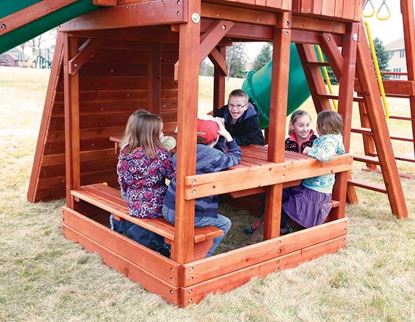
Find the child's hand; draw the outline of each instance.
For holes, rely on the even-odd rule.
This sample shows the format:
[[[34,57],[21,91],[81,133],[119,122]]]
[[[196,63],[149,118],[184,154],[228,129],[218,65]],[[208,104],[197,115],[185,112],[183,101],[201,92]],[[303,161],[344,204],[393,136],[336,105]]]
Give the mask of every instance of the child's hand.
[[[218,132],[218,134],[224,137],[227,142],[229,142],[233,140],[232,136],[231,135],[226,129],[223,121],[221,120],[224,120],[219,118],[219,120],[216,120],[217,123],[219,127]]]
[[[221,124],[224,125],[224,118],[219,117],[215,117],[215,121],[219,124],[219,123],[223,123]]]
[[[312,149],[310,147],[306,146],[303,151],[302,153],[308,155],[308,152]]]

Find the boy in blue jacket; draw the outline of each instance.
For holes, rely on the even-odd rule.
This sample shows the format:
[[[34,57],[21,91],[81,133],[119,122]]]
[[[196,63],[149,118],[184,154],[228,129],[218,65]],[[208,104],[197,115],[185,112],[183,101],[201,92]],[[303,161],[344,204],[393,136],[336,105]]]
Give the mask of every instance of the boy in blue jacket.
[[[238,145],[243,146],[253,144],[260,145],[264,145],[265,143],[264,137],[260,126],[258,114],[254,106],[249,101],[247,94],[243,90],[237,89],[231,92],[228,99],[228,104],[216,111],[215,116],[223,119],[226,129],[232,136]]]
[[[239,164],[241,157],[241,149],[226,129],[221,121],[207,120],[198,120],[197,133],[198,141],[196,153],[196,173],[199,174],[217,172]],[[212,246],[207,255],[211,256],[221,241],[231,228],[231,223],[230,219],[218,213],[218,196],[215,195],[196,199],[195,208],[195,227],[213,226],[220,229],[225,233],[222,236],[215,238]],[[175,219],[176,180],[175,176],[170,183],[166,195],[162,212],[164,219],[174,225]],[[228,151],[226,155],[224,152],[224,148],[220,150],[213,147],[217,144],[219,137],[224,137]],[[173,156],[173,163],[176,164],[176,156]]]

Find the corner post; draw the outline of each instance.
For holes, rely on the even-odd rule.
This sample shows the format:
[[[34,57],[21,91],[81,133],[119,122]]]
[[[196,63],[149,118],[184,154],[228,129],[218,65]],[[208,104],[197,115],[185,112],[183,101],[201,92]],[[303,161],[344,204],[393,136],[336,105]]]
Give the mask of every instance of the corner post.
[[[290,58],[291,30],[291,13],[282,13],[278,18],[279,25],[274,29],[273,42],[273,53],[272,80],[270,104],[270,125],[268,135],[268,161],[277,163],[284,161],[284,148],[286,121],[288,93],[289,66]],[[264,239],[270,239],[279,236],[280,228],[283,184],[277,184],[266,188],[266,201],[264,223]]]
[[[172,255],[173,260],[181,264],[189,262],[192,260],[194,252],[194,226],[195,204],[195,200],[185,200],[185,177],[196,173],[196,125],[198,101],[199,55],[194,53],[199,53],[200,41],[201,7],[200,0],[188,1],[188,6],[184,13],[187,23],[179,25],[179,53],[178,76],[178,121],[176,185],[175,248]]]

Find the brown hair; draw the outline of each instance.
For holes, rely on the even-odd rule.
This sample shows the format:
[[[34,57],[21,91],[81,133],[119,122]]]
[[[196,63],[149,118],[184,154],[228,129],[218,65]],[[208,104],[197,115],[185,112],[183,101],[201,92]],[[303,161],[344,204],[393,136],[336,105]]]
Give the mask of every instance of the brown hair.
[[[229,94],[229,98],[233,96],[234,97],[243,97],[247,100],[248,100],[248,96],[245,91],[244,91],[240,89],[236,89],[234,90]]]
[[[141,147],[146,155],[151,158],[156,158],[156,147],[162,147],[160,141],[160,137],[162,130],[162,121],[159,116],[148,112],[144,110],[138,110],[131,114],[128,120],[122,142],[123,146],[127,145],[126,150],[128,154],[138,147]]]
[[[311,117],[308,112],[307,112],[303,110],[296,110],[296,111],[292,113],[290,118],[289,125],[289,130],[288,132],[290,136],[293,132],[292,126],[295,124],[300,117],[307,116],[310,118],[310,122],[311,121]]]
[[[334,111],[323,111],[318,114],[317,119],[317,127],[321,135],[332,134],[342,134],[343,130],[343,123],[341,115]]]

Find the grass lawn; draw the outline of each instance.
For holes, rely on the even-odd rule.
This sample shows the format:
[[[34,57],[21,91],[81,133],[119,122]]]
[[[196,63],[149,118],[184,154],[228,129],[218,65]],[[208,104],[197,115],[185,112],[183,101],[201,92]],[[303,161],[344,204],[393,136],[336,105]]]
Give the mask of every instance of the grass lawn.
[[[41,116],[49,71],[8,68],[0,68],[0,180],[0,321],[83,321],[87,320],[148,321],[348,321],[415,321],[415,206],[414,179],[401,179],[411,218],[400,222],[392,216],[386,195],[358,189],[360,205],[346,207],[350,222],[349,248],[334,255],[326,256],[292,269],[272,274],[263,280],[255,278],[240,288],[223,295],[211,295],[199,304],[180,309],[169,305],[156,295],[147,292],[117,272],[105,266],[97,255],[86,252],[80,246],[65,239],[61,229],[61,207],[65,201],[31,204],[25,200]],[[246,212],[226,207],[221,210],[233,220],[233,228],[221,247],[222,252],[244,243],[253,242],[258,235],[247,237],[241,233],[242,228],[254,218]],[[201,113],[211,108],[212,79],[200,77],[200,107]],[[362,171],[363,164],[354,162],[353,176],[382,182],[381,174]],[[409,124],[390,120],[392,133],[411,136]],[[395,99],[391,101],[392,114],[409,115],[404,100]],[[353,153],[361,153],[361,137],[353,134],[352,141]],[[406,142],[395,146],[397,153],[410,155],[411,149]],[[399,163],[400,171],[415,174],[415,164]],[[227,85],[227,91],[240,86],[241,80],[230,79]],[[310,99],[303,106],[312,112],[312,104]],[[357,107],[353,118],[357,121]]]

